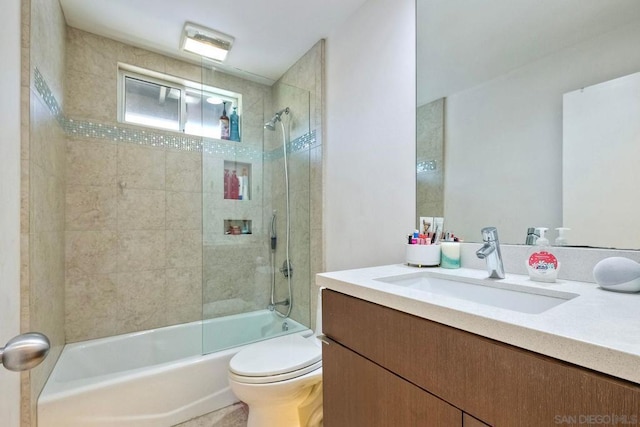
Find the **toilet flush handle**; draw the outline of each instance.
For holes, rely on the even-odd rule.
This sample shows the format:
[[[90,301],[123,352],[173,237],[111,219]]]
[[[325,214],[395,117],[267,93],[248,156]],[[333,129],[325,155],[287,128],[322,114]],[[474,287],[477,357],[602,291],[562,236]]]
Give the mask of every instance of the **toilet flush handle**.
[[[332,341],[323,334],[319,334],[321,335],[317,335],[317,339],[321,341],[323,344],[330,345],[331,342]]]

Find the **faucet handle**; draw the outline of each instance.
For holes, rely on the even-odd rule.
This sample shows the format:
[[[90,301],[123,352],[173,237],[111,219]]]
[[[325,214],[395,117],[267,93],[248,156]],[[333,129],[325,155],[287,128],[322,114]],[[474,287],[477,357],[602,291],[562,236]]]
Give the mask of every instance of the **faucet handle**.
[[[496,241],[500,240],[498,238],[497,228],[495,227],[486,227],[482,229],[481,230],[483,241],[487,242]]]

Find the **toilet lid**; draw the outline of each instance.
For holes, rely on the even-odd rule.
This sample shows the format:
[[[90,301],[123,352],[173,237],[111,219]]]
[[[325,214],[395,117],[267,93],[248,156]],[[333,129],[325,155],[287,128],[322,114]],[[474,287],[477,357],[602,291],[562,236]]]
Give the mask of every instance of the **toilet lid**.
[[[300,370],[315,365],[321,365],[321,348],[314,343],[313,338],[306,339],[298,334],[293,334],[263,341],[249,346],[237,353],[231,360],[229,366],[232,373],[247,377],[261,377],[274,376]]]

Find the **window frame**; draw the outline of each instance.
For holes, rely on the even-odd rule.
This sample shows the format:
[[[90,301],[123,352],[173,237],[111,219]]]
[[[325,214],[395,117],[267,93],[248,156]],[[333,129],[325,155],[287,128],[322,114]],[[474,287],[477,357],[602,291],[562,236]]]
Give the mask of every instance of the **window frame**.
[[[185,132],[187,120],[187,93],[195,91],[201,95],[202,102],[206,102],[206,98],[210,96],[214,96],[231,103],[237,106],[237,113],[242,115],[242,94],[200,83],[150,70],[124,63],[118,63],[117,108],[117,121],[124,124],[137,126],[169,132],[175,132],[196,137],[204,137],[204,135],[189,133]],[[144,82],[176,89],[180,91],[179,126],[179,130],[173,130],[125,120],[126,108],[126,95],[125,86],[127,77]]]

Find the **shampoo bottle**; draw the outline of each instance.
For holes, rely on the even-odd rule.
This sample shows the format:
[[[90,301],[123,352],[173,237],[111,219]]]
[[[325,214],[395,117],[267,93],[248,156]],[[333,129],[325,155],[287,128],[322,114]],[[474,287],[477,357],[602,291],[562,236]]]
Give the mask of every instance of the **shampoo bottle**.
[[[526,262],[528,272],[531,280],[551,283],[556,281],[558,271],[560,267],[560,263],[552,252],[548,239],[544,236],[548,228],[541,227],[537,229],[540,231],[540,236],[536,241],[536,245],[531,250]]]
[[[222,115],[221,115],[219,120],[220,132],[220,139],[227,140],[229,140],[229,136],[230,132],[229,127],[229,119],[226,113],[226,102],[223,102],[223,110]]]
[[[230,140],[233,141],[239,142],[240,140],[239,127],[239,116],[237,113],[237,107],[233,107],[233,110],[230,116]]]

